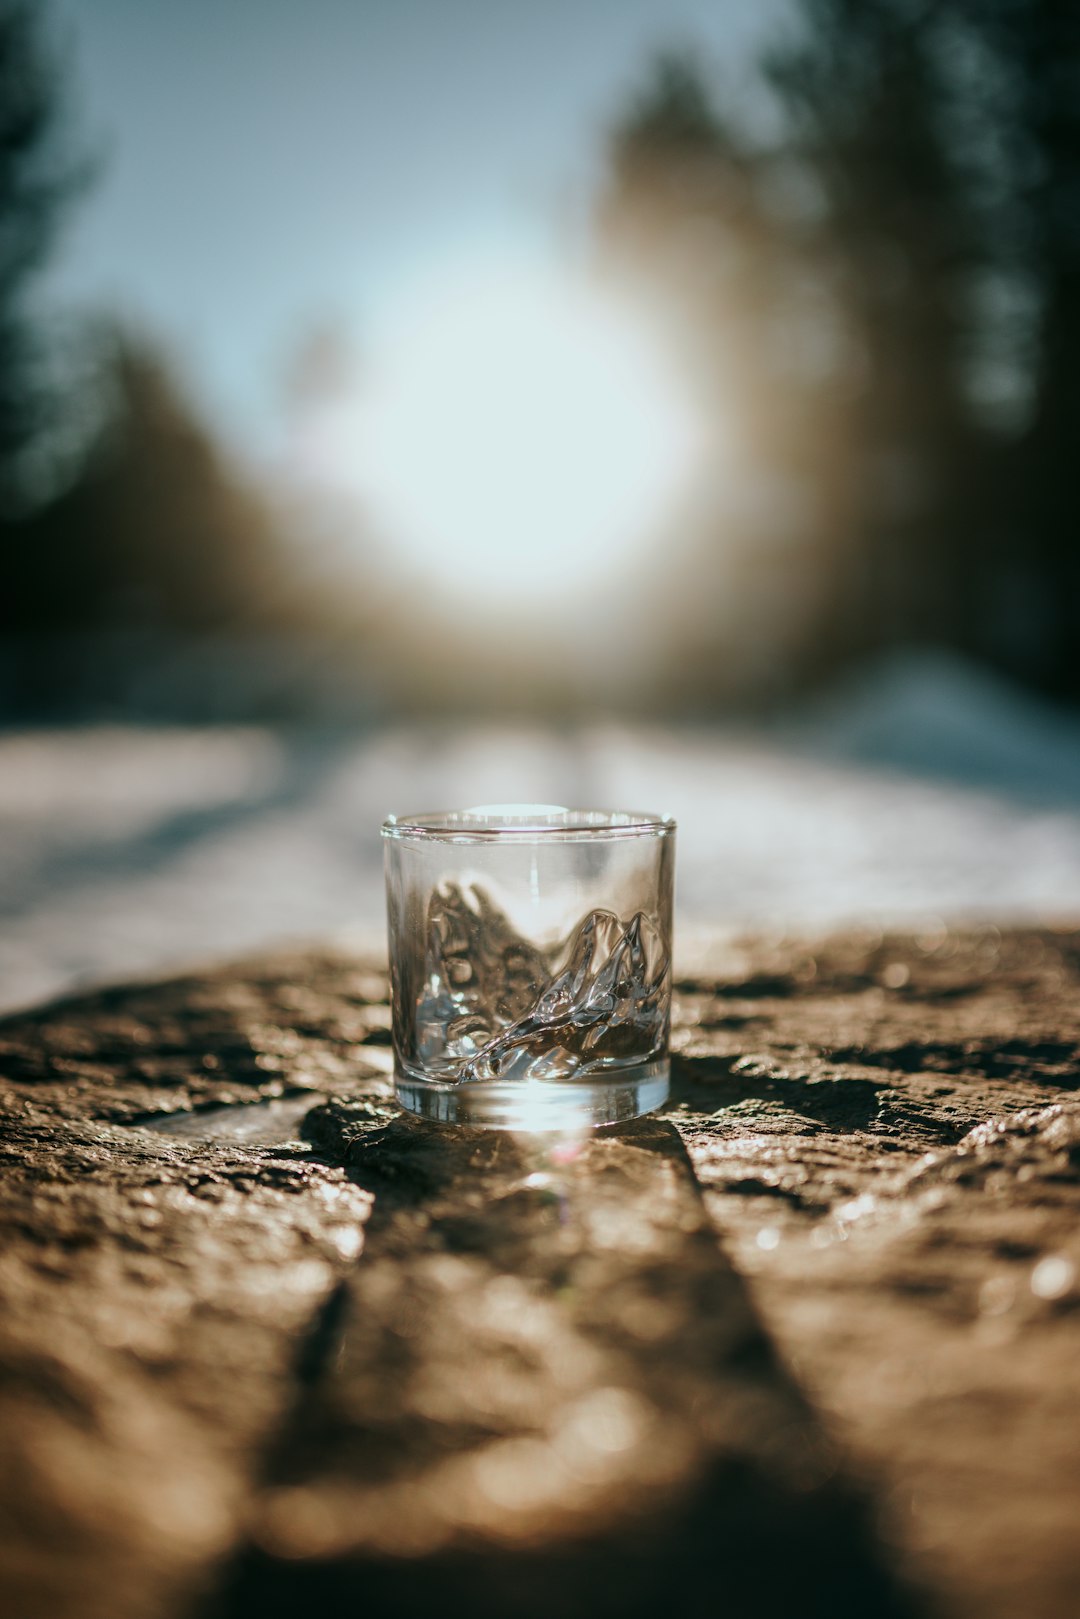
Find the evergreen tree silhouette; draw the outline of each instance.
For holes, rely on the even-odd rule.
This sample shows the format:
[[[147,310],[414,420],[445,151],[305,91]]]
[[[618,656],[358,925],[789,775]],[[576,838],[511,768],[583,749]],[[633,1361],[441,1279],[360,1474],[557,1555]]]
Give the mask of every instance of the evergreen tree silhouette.
[[[690,56],[664,58],[613,132],[600,222],[605,239],[665,284],[691,330],[697,362],[736,403],[749,468],[796,491],[806,519],[801,543],[825,589],[807,608],[803,667],[892,645],[931,642],[980,656],[1066,695],[1080,693],[1080,510],[1073,471],[1080,410],[1080,10],[1066,0],[799,0],[793,23],[761,60],[761,78],[779,113],[777,135],[758,137]],[[1014,394],[1031,396],[1026,423],[992,421],[975,373],[990,352]],[[754,550],[752,525],[735,543]]]
[[[86,180],[86,167],[76,164],[70,153],[59,71],[43,40],[40,9],[25,0],[0,0],[0,521],[17,497],[20,457],[45,420],[48,405],[38,377],[36,333],[26,302],[29,290],[54,241],[67,202]]]
[[[260,621],[278,564],[267,513],[245,484],[234,475],[163,357],[146,341],[114,328],[102,341],[101,420],[72,482],[22,525],[12,569],[21,582],[18,627],[148,627],[188,632]]]

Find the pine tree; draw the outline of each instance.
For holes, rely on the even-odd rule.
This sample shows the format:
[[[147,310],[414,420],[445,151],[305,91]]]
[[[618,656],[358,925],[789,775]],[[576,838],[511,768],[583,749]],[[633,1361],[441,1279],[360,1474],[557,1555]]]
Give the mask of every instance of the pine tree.
[[[85,180],[85,169],[77,166],[69,153],[60,75],[42,40],[39,10],[26,0],[0,0],[0,518],[17,496],[20,457],[45,420],[47,403],[37,377],[37,340],[27,305],[28,292],[54,241],[67,202]]]
[[[249,623],[265,613],[267,587],[277,565],[266,511],[230,469],[163,356],[145,341],[115,329],[98,341],[103,351],[99,378],[100,422],[70,483],[15,530],[10,572],[20,587],[10,599],[20,628],[137,626],[186,631]]]

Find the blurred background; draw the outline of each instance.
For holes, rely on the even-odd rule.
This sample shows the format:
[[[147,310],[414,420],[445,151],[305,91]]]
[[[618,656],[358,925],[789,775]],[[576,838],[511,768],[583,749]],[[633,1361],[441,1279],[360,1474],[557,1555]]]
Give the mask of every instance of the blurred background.
[[[139,0],[0,0],[0,999],[8,1007],[103,979],[332,929],[378,939],[382,912],[378,823],[384,812],[516,799],[650,807],[679,815],[683,930],[917,924],[935,949],[953,920],[1077,915],[1080,899],[1080,13],[1071,0],[244,0],[168,7]]]

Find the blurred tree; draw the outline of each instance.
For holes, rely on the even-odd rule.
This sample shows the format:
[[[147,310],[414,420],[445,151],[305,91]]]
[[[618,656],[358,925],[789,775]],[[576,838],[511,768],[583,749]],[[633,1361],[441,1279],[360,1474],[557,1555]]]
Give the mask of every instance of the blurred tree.
[[[41,0],[0,0],[0,545],[5,579],[0,594],[0,705],[10,712],[78,711],[83,689],[88,703],[122,706],[134,684],[156,689],[165,705],[184,703],[185,670],[216,634],[220,644],[264,641],[273,650],[334,627],[339,641],[356,639],[357,608],[340,604],[325,580],[304,577],[279,540],[277,517],[230,462],[191,403],[168,361],[147,342],[110,326],[85,323],[60,346],[54,329],[47,349],[38,337],[29,296],[69,201],[88,178],[88,165],[72,158],[62,75],[46,38]],[[282,701],[301,706],[314,679],[296,670]],[[228,710],[230,692],[220,692],[220,711]]]
[[[761,364],[759,336],[778,295],[773,279],[781,264],[774,228],[758,196],[759,160],[735,126],[722,119],[692,58],[674,52],[659,57],[652,78],[616,131],[612,145],[609,183],[600,205],[601,230],[608,247],[629,264],[637,264],[649,279],[662,278],[672,294],[673,323],[692,357],[705,395],[738,387],[742,429],[751,436],[764,425],[757,419],[761,409],[772,422],[775,400],[762,394],[766,369]],[[740,320],[724,320],[725,311],[737,312]]]
[[[800,670],[895,642],[933,641],[989,658],[1063,692],[1080,690],[1080,512],[1072,470],[1080,413],[1080,10],[1069,0],[801,0],[786,34],[762,59],[762,85],[772,96],[778,134],[759,136],[731,98],[720,102],[692,58],[665,59],[613,132],[601,235],[674,293],[697,360],[738,415],[742,485],[791,496],[714,514],[711,550],[742,556],[744,579],[726,574],[754,618],[749,577],[774,581],[757,595],[756,638],[742,626],[745,647],[773,640],[781,660]],[[698,560],[715,600],[712,663],[721,661],[726,630],[718,563]],[[783,630],[784,576],[802,596],[802,635]],[[768,530],[787,525],[792,544],[778,546]]]
[[[997,491],[998,548],[1006,563],[999,610],[1004,609],[1016,631],[1016,666],[1052,690],[1080,697],[1080,493],[1074,468],[1080,447],[1080,10],[1072,0],[970,0],[959,9],[969,30],[982,46],[993,71],[986,76],[997,93],[993,105],[1004,146],[1002,178],[988,210],[988,260],[1000,278],[1020,275],[1033,313],[1028,357],[1030,406],[1023,432]]]
[[[957,582],[970,578],[972,559],[963,496],[972,466],[972,424],[963,386],[964,356],[970,341],[967,284],[978,256],[978,238],[967,186],[948,140],[946,110],[952,90],[943,61],[942,12],[916,0],[801,0],[802,38],[768,53],[764,70],[785,111],[785,151],[813,172],[823,204],[810,239],[814,255],[828,276],[836,321],[847,337],[840,382],[846,408],[828,427],[843,439],[845,488],[834,490],[833,510],[847,515],[836,531],[846,553],[843,574],[850,588],[833,626],[842,643],[861,650],[883,641],[966,638],[967,601]]]
[[[680,622],[677,700],[707,706],[718,697],[759,696],[791,651],[780,622],[790,590],[775,568],[773,495],[787,476],[797,476],[800,384],[792,374],[793,354],[781,321],[797,293],[798,274],[787,250],[787,226],[774,217],[766,191],[763,156],[734,119],[723,117],[694,57],[675,53],[663,56],[612,135],[608,181],[598,209],[599,238],[608,263],[662,296],[653,303],[669,325],[719,448],[701,516],[682,525],[696,587],[667,608]],[[742,509],[731,510],[727,470],[734,462]]]
[[[266,510],[229,470],[162,357],[143,341],[114,329],[103,336],[98,425],[72,483],[22,523],[11,569],[20,588],[12,595],[19,629],[140,626],[187,631],[286,617],[288,594],[281,591],[279,565]]]
[[[46,402],[38,377],[33,326],[27,310],[27,292],[52,243],[65,205],[85,179],[86,167],[75,164],[69,152],[60,74],[41,37],[41,8],[28,0],[0,0],[0,517],[16,496],[21,454],[45,420]]]

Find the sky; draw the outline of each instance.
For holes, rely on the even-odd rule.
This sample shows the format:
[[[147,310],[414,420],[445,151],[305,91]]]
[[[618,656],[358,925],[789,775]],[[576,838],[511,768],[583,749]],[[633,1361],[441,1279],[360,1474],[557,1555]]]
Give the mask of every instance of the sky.
[[[54,34],[68,63],[77,131],[98,159],[98,176],[69,224],[41,292],[51,309],[117,311],[157,338],[181,363],[189,388],[221,433],[256,460],[272,456],[281,425],[289,360],[305,337],[328,323],[340,326],[362,347],[400,283],[457,256],[543,251],[581,215],[599,171],[605,129],[641,81],[651,55],[672,44],[696,47],[722,83],[745,85],[747,62],[783,16],[782,0],[230,0],[50,0]]]

